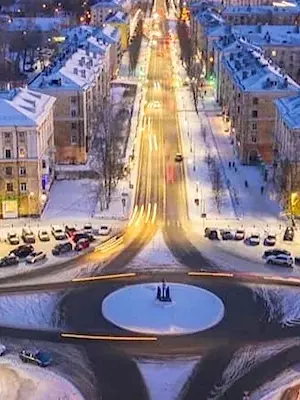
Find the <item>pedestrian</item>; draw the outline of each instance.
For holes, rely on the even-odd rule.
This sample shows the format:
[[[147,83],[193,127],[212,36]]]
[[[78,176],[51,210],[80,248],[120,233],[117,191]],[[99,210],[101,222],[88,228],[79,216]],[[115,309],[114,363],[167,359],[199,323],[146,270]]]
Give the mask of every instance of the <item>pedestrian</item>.
[[[207,92],[208,91],[204,90],[204,96],[206,96]]]
[[[261,186],[260,192],[261,190],[261,195],[263,195],[264,191],[264,186]]]
[[[245,183],[245,188],[248,188],[248,183],[246,179],[244,183]]]
[[[233,168],[235,168],[235,162],[234,160],[232,164]]]
[[[229,164],[229,168],[231,168],[231,161],[229,161],[228,166]]]

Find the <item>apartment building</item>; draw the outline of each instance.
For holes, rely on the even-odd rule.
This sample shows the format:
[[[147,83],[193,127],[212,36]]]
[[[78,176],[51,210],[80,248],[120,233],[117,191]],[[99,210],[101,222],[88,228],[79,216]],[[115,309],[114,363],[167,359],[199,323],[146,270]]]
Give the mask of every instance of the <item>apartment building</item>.
[[[130,36],[130,24],[129,15],[121,11],[119,11],[114,14],[110,16],[106,19],[106,23],[112,26],[119,28],[120,32],[121,40],[121,48],[122,52],[123,52],[128,49]]]
[[[122,1],[118,0],[112,0],[110,1],[101,1],[91,6],[91,24],[98,27],[103,27],[107,18],[108,17],[119,11],[123,11],[122,5]]]
[[[273,0],[223,0],[223,6],[227,7],[230,6],[236,6],[234,7],[241,6],[262,6],[271,5],[273,4]]]
[[[0,218],[13,218],[40,214],[46,201],[49,190],[54,177],[54,125],[53,118],[55,98],[26,88],[20,88],[0,93],[0,194]]]
[[[300,198],[299,194],[300,190],[300,95],[291,97],[278,99],[275,103],[276,109],[275,129],[274,138],[274,176],[283,204],[287,206],[289,202],[298,202],[297,208],[299,209]]]
[[[29,86],[33,89],[43,93],[55,96],[57,100],[54,115],[54,139],[56,150],[56,162],[60,164],[86,164],[89,146],[94,131],[93,120],[95,115],[103,106],[103,94],[105,91],[106,85],[103,81],[105,66],[102,61],[101,53],[92,52],[87,48],[85,49],[79,49],[65,60],[61,60],[38,76]]]
[[[299,92],[300,88],[290,77],[286,75],[277,67],[267,61],[259,50],[254,50],[243,45],[240,51],[231,52],[223,55],[222,60],[221,77],[220,104],[222,105],[224,117],[229,121],[229,127],[232,139],[242,162],[246,164],[251,164],[262,160],[266,163],[271,163],[273,159],[274,131],[275,127],[275,100],[284,97],[295,95]]]
[[[259,24],[280,25],[292,25],[300,23],[300,6],[290,7],[280,7],[271,5],[261,6],[254,6],[250,5],[248,6],[233,6],[225,7],[222,13],[222,17],[224,18],[225,22],[231,25],[255,25]]]

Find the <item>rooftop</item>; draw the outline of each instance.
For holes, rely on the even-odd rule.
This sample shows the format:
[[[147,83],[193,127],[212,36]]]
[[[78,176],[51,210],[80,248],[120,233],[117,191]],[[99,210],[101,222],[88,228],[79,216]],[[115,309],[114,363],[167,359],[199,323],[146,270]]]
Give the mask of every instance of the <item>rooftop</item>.
[[[6,29],[13,31],[17,31],[21,30],[32,29],[33,26],[45,32],[54,30],[58,30],[64,27],[69,26],[71,20],[67,17],[37,17],[33,18],[23,17],[18,17],[16,18],[10,18],[7,22]]]
[[[103,0],[91,6],[91,8],[113,8],[122,7],[123,0]]]
[[[270,5],[266,5],[264,6],[229,6],[224,8],[222,12],[222,15],[231,14],[252,14],[250,13],[257,14],[270,14],[274,13],[279,14],[297,14],[297,16],[300,12],[300,6],[285,7],[281,7]]]
[[[275,103],[282,119],[283,119],[290,129],[300,130],[300,96],[298,95],[299,96],[281,98],[275,101]]]
[[[111,15],[108,16],[106,20],[107,23],[127,23],[128,21],[128,14],[124,12],[121,11],[117,11],[115,14]]]
[[[274,91],[291,91],[300,92],[300,86],[287,75],[283,73],[281,69],[264,58],[261,51],[248,47],[246,43],[242,43],[243,45],[241,51],[235,52],[230,52],[223,55],[223,59],[222,61],[226,68],[230,71],[233,78],[242,91],[269,91],[267,92]]]
[[[13,126],[24,126],[31,127],[39,126],[42,121],[46,118],[55,101],[54,97],[50,96],[30,90],[27,88],[20,88],[5,92],[0,92],[0,126],[4,127]]]

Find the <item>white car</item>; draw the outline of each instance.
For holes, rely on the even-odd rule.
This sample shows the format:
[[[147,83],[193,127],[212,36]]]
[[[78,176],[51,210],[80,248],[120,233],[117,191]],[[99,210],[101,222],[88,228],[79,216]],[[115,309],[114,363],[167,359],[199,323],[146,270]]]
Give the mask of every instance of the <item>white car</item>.
[[[43,242],[50,241],[50,237],[47,231],[45,230],[39,230],[38,232],[38,236],[39,240]]]
[[[53,225],[51,231],[52,234],[56,240],[63,240],[67,238],[66,234],[62,227],[57,225]]]
[[[91,224],[88,223],[84,225],[83,230],[83,231],[87,233],[91,233],[93,232],[93,228]]]
[[[32,252],[29,256],[26,257],[26,262],[32,264],[42,260],[46,258],[46,253],[42,251]]]
[[[0,344],[0,356],[3,356],[6,351],[6,346],[2,344]]]
[[[99,234],[99,235],[104,236],[106,236],[110,234],[111,232],[111,227],[106,225],[102,225],[101,227],[100,225]]]
[[[14,232],[9,232],[7,235],[7,240],[10,244],[15,245],[19,244],[20,240],[18,235]]]
[[[260,235],[258,234],[251,234],[248,239],[249,244],[255,246],[260,244]]]
[[[293,268],[294,264],[294,258],[291,256],[284,254],[280,254],[278,255],[271,255],[267,257],[266,262],[267,264],[271,264],[284,265],[288,267]]]

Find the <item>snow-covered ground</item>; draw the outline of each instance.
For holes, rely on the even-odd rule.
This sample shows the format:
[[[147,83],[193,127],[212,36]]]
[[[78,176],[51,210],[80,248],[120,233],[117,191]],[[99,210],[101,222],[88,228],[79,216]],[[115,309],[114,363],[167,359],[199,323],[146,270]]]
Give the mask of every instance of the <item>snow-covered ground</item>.
[[[168,360],[168,359],[159,360],[137,359],[136,362],[145,382],[149,395],[149,400],[156,400],[160,399],[167,400],[176,400],[179,398],[185,384],[193,373],[193,371],[196,365],[200,360],[200,358],[194,358],[192,359],[185,359],[181,360],[175,359]]]
[[[148,334],[165,335],[184,335],[206,330],[216,325],[223,319],[225,308],[221,299],[211,292],[194,286],[175,283],[166,283],[170,290],[171,302],[163,302],[156,299],[157,291],[158,287],[162,288],[161,283],[151,283],[147,284],[140,284],[124,287],[108,295],[104,300],[102,304],[102,312],[105,318],[117,326],[130,331]]]
[[[84,400],[83,396],[80,393],[70,382],[48,369],[44,369],[31,365],[22,363],[16,355],[9,354],[0,358],[0,398],[4,400],[63,400]]]
[[[161,271],[164,270],[168,271],[173,270],[180,270],[185,271],[186,267],[179,263],[174,257],[170,251],[165,243],[161,230],[158,230],[156,234],[150,243],[128,264],[125,269],[137,271],[150,270],[148,269]]]

